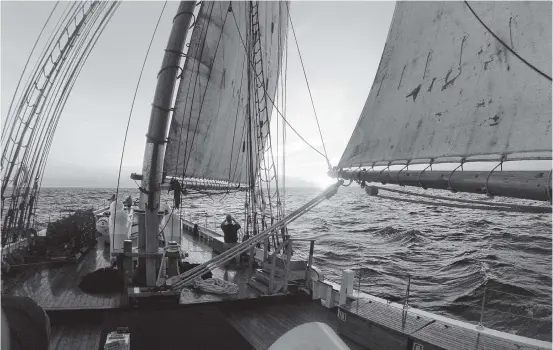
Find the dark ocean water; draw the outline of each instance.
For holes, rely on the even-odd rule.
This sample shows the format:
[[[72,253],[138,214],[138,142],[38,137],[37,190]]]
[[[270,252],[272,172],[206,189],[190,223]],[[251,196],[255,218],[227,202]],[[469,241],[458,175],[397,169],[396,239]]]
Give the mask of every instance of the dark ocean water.
[[[341,189],[336,196],[324,202],[289,226],[290,235],[325,234],[315,245],[315,263],[330,280],[339,282],[342,270],[363,268],[361,289],[371,294],[402,302],[407,288],[407,275],[411,276],[409,305],[478,324],[485,288],[485,311],[483,317],[483,326],[551,342],[552,316],[552,244],[551,215],[486,211],[415,204],[368,196],[358,187],[353,186]],[[66,215],[78,209],[102,206],[115,191],[111,189],[46,188],[42,190],[38,211],[38,223],[45,223],[58,217],[60,212]],[[211,227],[222,221],[226,213],[243,220],[245,193],[235,193],[230,195],[202,196],[188,196],[183,199],[183,217]],[[319,189],[286,189],[286,211],[297,208],[319,193]],[[122,189],[119,196],[121,201],[129,195],[138,196],[137,189]],[[295,249],[296,254],[308,254],[308,246],[300,246]],[[482,196],[456,194],[457,197],[483,200]],[[169,201],[173,198],[164,191],[163,198]],[[430,189],[424,193],[435,193]]]

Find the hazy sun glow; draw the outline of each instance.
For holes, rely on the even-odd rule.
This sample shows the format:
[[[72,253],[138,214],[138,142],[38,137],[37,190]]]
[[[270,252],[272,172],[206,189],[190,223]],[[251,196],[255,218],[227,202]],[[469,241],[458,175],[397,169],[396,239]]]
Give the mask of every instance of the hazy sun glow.
[[[336,182],[336,179],[328,177],[323,177],[319,178],[313,179],[314,184],[318,187],[322,189],[325,189],[330,185]]]

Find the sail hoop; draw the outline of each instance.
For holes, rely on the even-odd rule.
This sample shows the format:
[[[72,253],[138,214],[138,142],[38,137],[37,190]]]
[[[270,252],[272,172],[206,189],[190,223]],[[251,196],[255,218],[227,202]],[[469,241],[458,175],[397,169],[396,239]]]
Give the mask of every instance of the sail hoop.
[[[506,157],[505,155],[504,157],[502,157],[500,161],[488,174],[486,178],[485,187],[486,195],[489,197],[493,197],[493,196],[488,187],[489,179],[493,172],[499,167],[501,167],[501,172],[503,169],[503,162],[505,161]]]
[[[194,13],[187,11],[180,11],[174,16],[173,21],[173,22],[180,16],[186,14],[190,15],[192,18],[192,22],[188,28],[188,29],[192,29],[195,26],[196,22],[196,17]],[[197,6],[198,6],[198,4],[194,5]]]
[[[421,181],[421,177],[424,172],[429,168],[430,168],[432,172],[432,165],[434,161],[434,159],[431,159],[428,165],[419,173],[418,180],[418,185],[420,185],[420,187],[426,190],[427,188]]]
[[[463,170],[463,166],[466,161],[466,158],[462,158],[460,163],[457,167],[453,169],[449,175],[448,180],[448,190],[449,190],[454,193],[457,192],[451,185],[451,179],[456,170],[460,168]]]
[[[177,79],[180,79],[182,74],[183,68],[178,65],[171,65],[161,68],[157,75],[157,77],[159,77],[161,73],[168,69],[175,68],[179,70],[181,72],[177,75]],[[176,50],[172,50],[168,51],[166,49],[166,52],[175,53],[179,54],[180,53]]]
[[[360,169],[364,167],[369,167],[374,170],[375,167],[398,165],[421,165],[440,164],[450,164],[464,162],[464,163],[489,162],[499,162],[504,157],[504,162],[511,161],[528,161],[532,160],[536,161],[549,160],[553,159],[552,154],[546,150],[529,153],[516,153],[496,155],[497,154],[481,154],[469,156],[454,156],[431,158],[407,159],[401,159],[390,161],[383,160],[368,162],[364,162],[342,166],[339,165],[332,168],[337,169],[347,169],[351,170],[356,168]]]
[[[552,192],[551,185],[552,175],[553,169],[550,169],[548,176],[548,180],[546,188],[546,190],[548,197],[550,203],[552,203]]]
[[[389,170],[390,167],[392,162],[388,162],[388,163],[387,167],[383,168],[379,173],[377,179],[377,180],[383,184],[385,184],[385,183],[381,181],[383,180],[380,180],[380,178],[382,174],[385,170]]]
[[[401,182],[399,178],[401,172],[406,169],[408,170],[408,167],[410,162],[408,161],[402,169],[398,172],[397,177],[397,181],[399,185],[403,187],[404,186]]]

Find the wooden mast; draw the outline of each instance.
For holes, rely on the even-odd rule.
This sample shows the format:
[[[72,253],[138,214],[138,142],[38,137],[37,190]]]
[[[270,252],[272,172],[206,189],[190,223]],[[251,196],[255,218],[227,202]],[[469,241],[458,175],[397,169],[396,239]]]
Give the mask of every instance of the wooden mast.
[[[252,76],[254,73],[248,63],[247,73],[247,78],[248,90],[247,99],[248,107],[246,112],[247,116],[248,130],[247,134],[248,152],[248,165],[249,181],[250,203],[248,203],[251,213],[252,235],[257,235],[257,219],[256,215],[257,205],[255,189],[256,173],[254,155],[254,149],[253,145],[254,141],[254,134],[256,126],[252,122],[253,101],[252,100],[252,89],[258,88],[252,82]],[[252,8],[253,4],[250,2],[247,7],[247,19],[246,24],[247,28],[246,35],[246,58],[247,62],[252,61],[252,51],[251,44],[253,39],[252,16]],[[256,153],[256,160],[259,155]]]
[[[370,182],[377,182],[436,189],[451,190],[461,192],[485,194],[532,200],[547,201],[551,200],[551,172],[547,171],[457,171],[391,171],[387,170],[381,171],[347,170],[329,171],[329,176],[349,180],[356,180]]]
[[[155,286],[156,278],[156,263],[158,248],[159,222],[158,215],[160,196],[160,190],[165,152],[167,131],[170,121],[170,114],[177,75],[181,72],[180,63],[187,33],[191,23],[196,1],[181,1],[177,13],[174,18],[172,27],[158,78],[150,117],[143,163],[140,208],[145,211],[145,226],[145,230],[139,230],[139,254],[148,256],[145,260],[146,282],[147,286]],[[145,242],[145,246],[140,242]]]

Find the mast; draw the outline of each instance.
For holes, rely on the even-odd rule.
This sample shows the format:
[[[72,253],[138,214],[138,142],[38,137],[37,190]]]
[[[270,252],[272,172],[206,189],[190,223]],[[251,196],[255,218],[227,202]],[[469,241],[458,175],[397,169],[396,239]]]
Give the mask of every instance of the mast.
[[[146,259],[146,286],[154,286],[156,279],[156,260],[155,255],[158,251],[158,242],[159,226],[158,215],[160,196],[160,188],[162,176],[167,131],[170,120],[171,105],[177,76],[180,72],[180,63],[187,33],[191,23],[196,1],[182,1],[175,16],[170,34],[161,68],[158,74],[158,80],[153,101],[148,130],[142,170],[142,183],[140,201],[140,208],[145,211],[145,231],[139,231],[139,253],[150,256]],[[145,246],[140,242],[145,242]]]
[[[251,84],[252,74],[255,74],[248,65],[247,75],[248,89],[248,107],[247,111],[248,121],[248,159],[249,181],[250,193],[250,203],[253,236],[257,234],[257,219],[256,214],[257,208],[255,188],[255,178],[256,174],[255,169],[253,151],[253,134],[254,130],[252,127],[252,103],[251,98],[252,88]],[[253,36],[252,21],[252,4],[250,1],[248,8],[248,14],[247,18],[248,28],[249,29],[246,36],[247,56],[248,61],[252,59],[251,44]]]

